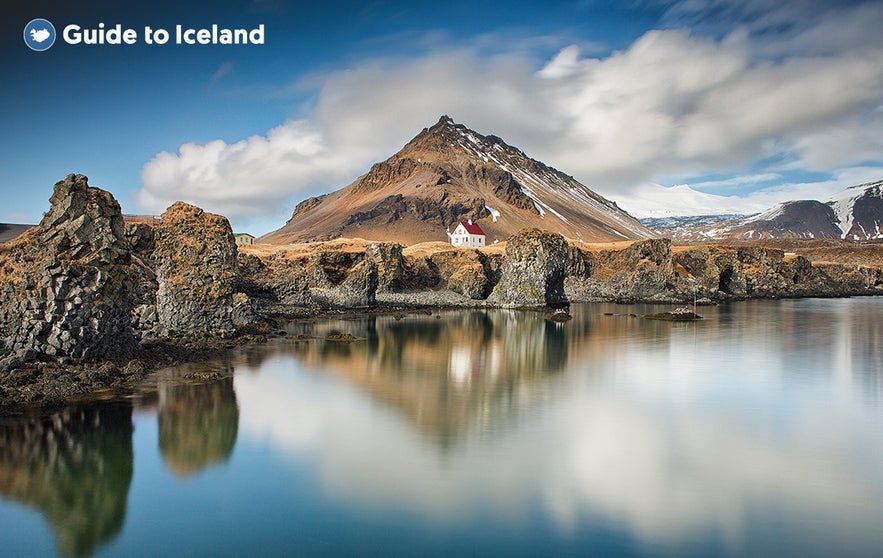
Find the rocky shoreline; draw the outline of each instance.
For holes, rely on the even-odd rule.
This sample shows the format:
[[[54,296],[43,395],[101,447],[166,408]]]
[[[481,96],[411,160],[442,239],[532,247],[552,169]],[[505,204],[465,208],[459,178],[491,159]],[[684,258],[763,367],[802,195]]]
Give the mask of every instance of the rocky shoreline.
[[[673,246],[667,238],[601,246],[568,243],[561,235],[535,229],[515,233],[504,245],[468,250],[437,242],[407,247],[395,243],[343,240],[288,246],[257,245],[237,248],[228,220],[181,202],[169,207],[157,224],[125,224],[118,203],[108,192],[89,186],[85,175],[70,175],[54,186],[50,209],[38,226],[0,248],[0,411],[14,405],[52,404],[103,389],[126,390],[143,383],[153,369],[174,363],[215,358],[236,345],[262,342],[286,320],[356,312],[402,312],[423,309],[474,307],[561,309],[573,302],[609,301],[682,303],[697,298],[706,303],[752,298],[829,297],[883,294],[883,269],[877,266],[814,262],[778,248],[728,245]]]

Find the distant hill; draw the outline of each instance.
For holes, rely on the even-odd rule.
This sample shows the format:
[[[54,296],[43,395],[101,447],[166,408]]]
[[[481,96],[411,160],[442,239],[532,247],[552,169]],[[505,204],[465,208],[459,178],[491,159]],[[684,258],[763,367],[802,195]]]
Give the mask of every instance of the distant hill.
[[[697,223],[686,220],[682,226],[658,227],[658,231],[677,240],[758,239],[813,239],[836,238],[852,240],[866,240],[883,239],[883,180],[850,187],[824,201],[810,200],[797,200],[780,203],[766,211],[753,216],[706,223]]]
[[[6,224],[0,223],[0,242],[6,242],[15,238],[34,226],[35,225],[13,224]]]
[[[470,219],[478,223],[487,234],[487,242],[502,241],[524,227],[537,227],[562,234],[571,240],[606,241],[648,238],[656,236],[625,211],[566,174],[533,159],[496,136],[484,136],[444,116],[434,126],[425,129],[393,156],[377,164],[351,184],[330,194],[309,199],[299,204],[285,226],[260,238],[258,242],[281,244],[349,237],[398,242],[407,245],[428,241],[447,241],[446,230],[458,221]]]

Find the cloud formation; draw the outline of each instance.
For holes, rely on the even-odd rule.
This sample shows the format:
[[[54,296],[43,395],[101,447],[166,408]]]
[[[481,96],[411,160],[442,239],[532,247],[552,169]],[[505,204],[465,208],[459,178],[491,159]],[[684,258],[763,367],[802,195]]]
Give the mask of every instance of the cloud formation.
[[[599,57],[584,55],[577,45],[564,45],[549,61],[539,65],[529,54],[517,50],[489,55],[477,47],[443,48],[413,58],[375,59],[312,79],[317,85],[316,103],[303,118],[286,122],[265,134],[230,144],[218,139],[204,144],[183,144],[176,153],[162,152],[144,166],[139,200],[143,210],[159,212],[186,192],[188,201],[235,218],[264,214],[319,192],[336,190],[399,148],[443,113],[483,133],[493,133],[611,197],[635,195],[646,182],[681,183],[706,173],[776,172],[763,161],[788,159],[792,170],[840,173],[853,166],[883,163],[883,41],[883,4],[869,3],[828,9],[820,2],[790,2],[775,10],[760,10],[767,3],[752,1],[735,10],[720,1],[719,18],[733,23],[725,34],[700,34],[679,28],[650,30],[625,49]],[[682,22],[698,18],[686,2],[672,5],[667,21]]]

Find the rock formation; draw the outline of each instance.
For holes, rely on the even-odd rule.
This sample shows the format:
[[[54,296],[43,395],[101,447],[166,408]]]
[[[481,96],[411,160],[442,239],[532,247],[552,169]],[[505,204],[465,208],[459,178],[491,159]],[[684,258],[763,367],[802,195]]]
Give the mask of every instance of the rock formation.
[[[567,306],[569,302],[564,289],[564,281],[568,259],[568,245],[565,239],[559,234],[533,229],[519,231],[508,240],[506,248],[506,258],[503,264],[500,279],[489,298],[489,302],[506,307],[533,306],[545,306],[556,308]]]
[[[433,243],[430,250],[424,250],[419,247],[405,251],[403,277],[403,284],[410,290],[448,290],[473,300],[485,300],[499,279],[501,259],[476,249],[464,248],[456,248],[448,244]]]
[[[672,302],[692,299],[695,290],[696,296],[712,300],[820,296],[843,296],[880,293],[883,288],[883,270],[877,267],[826,263],[813,263],[801,256],[791,255],[787,257],[783,250],[756,246],[709,246],[679,247],[674,251],[668,239],[637,242],[622,250],[588,251],[575,246],[570,248],[568,277],[565,282],[566,292],[572,301],[649,301]]]
[[[87,176],[71,174],[55,185],[50,208],[38,226],[0,248],[0,370],[22,362],[50,358],[92,358],[130,350],[136,346],[130,319],[131,304],[128,277],[130,269],[130,254],[119,205],[109,193],[89,186]]]
[[[157,279],[156,308],[162,334],[232,332],[235,328],[233,320],[234,293],[237,271],[237,250],[230,224],[225,217],[205,212],[200,208],[178,201],[164,213],[156,230],[156,246],[154,252]]]

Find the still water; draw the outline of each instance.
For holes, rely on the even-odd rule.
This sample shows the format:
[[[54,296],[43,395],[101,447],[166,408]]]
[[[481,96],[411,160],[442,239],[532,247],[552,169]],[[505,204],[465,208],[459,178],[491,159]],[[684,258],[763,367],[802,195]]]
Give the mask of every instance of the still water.
[[[702,309],[703,322],[665,323],[628,316],[661,310],[654,306],[575,305],[573,320],[562,325],[544,321],[542,315],[503,311],[453,311],[395,319],[391,316],[290,325],[290,337],[247,349],[210,367],[224,378],[195,385],[180,378],[198,369],[184,366],[164,372],[156,395],[66,408],[47,416],[0,418],[0,554],[7,556],[329,555],[344,556],[516,555],[629,556],[880,556],[883,546],[883,297],[830,300],[755,301]],[[323,340],[331,332],[349,333],[361,339],[350,343]],[[298,341],[297,334],[324,338]]]

